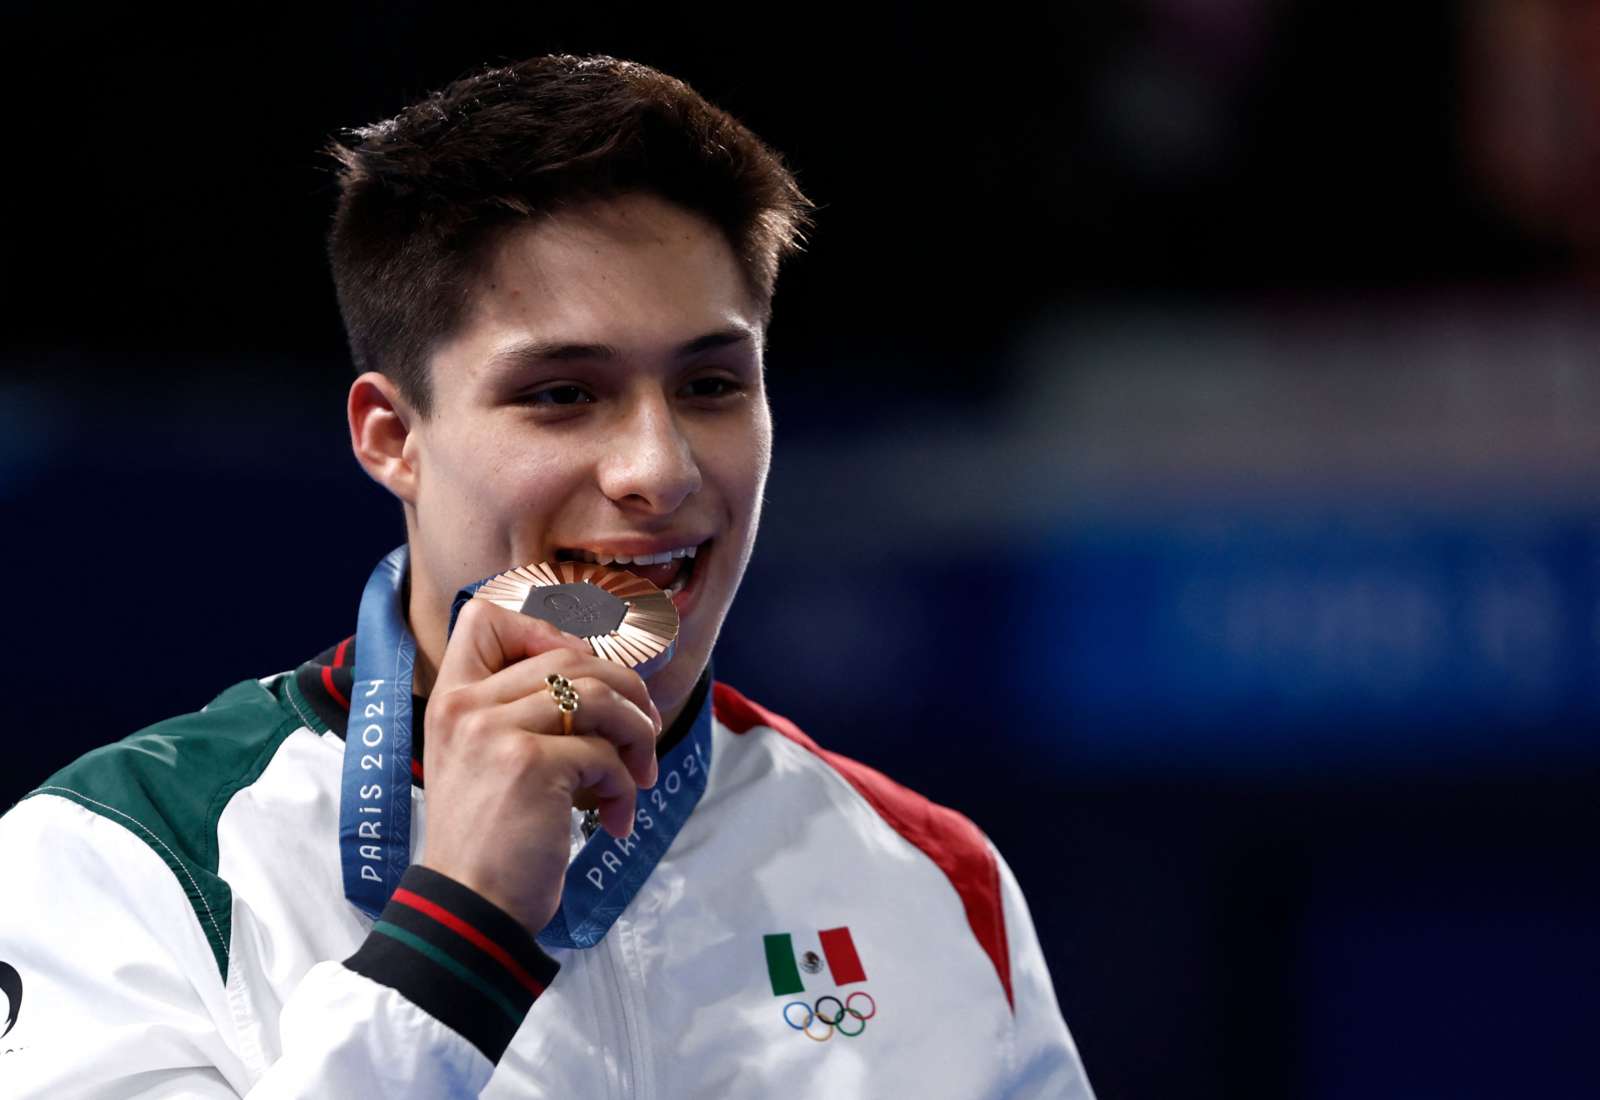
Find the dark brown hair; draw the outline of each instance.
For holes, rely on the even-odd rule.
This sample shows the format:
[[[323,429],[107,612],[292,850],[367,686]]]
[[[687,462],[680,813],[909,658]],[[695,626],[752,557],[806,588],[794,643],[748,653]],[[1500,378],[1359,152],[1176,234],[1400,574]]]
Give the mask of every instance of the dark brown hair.
[[[707,102],[684,83],[645,65],[602,56],[557,55],[490,68],[452,83],[386,121],[347,132],[352,143],[331,142],[326,151],[338,161],[340,196],[328,238],[327,252],[356,370],[378,370],[393,378],[406,398],[424,416],[430,411],[428,365],[432,349],[461,325],[491,247],[505,229],[577,203],[648,191],[705,216],[723,231],[767,320],[780,261],[801,247],[813,208],[778,155],[732,116]]]

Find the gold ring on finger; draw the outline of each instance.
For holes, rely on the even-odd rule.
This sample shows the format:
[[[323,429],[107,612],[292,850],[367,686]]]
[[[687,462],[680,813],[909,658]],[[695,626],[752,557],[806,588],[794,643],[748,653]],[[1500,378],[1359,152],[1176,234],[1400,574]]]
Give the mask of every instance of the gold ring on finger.
[[[566,691],[555,696],[556,706],[561,715],[562,723],[562,731],[564,735],[571,735],[573,731],[574,716],[579,709],[580,701],[578,693],[569,687]]]

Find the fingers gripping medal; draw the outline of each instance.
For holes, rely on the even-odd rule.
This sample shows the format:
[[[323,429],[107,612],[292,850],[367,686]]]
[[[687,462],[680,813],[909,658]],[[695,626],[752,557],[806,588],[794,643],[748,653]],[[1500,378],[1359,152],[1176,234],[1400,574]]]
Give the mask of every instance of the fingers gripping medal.
[[[472,594],[472,599],[483,600],[551,623],[562,630],[585,640],[596,656],[636,670],[642,678],[652,674],[671,660],[679,628],[679,613],[665,592],[633,573],[588,562],[548,562],[509,570],[484,581]],[[570,726],[571,711],[563,711],[564,725]]]
[[[595,656],[633,669],[646,678],[671,660],[680,624],[677,610],[666,593],[647,580],[627,571],[585,562],[546,562],[510,570],[489,578],[470,591],[470,599],[483,600],[551,623],[560,629],[585,640]],[[563,734],[570,735],[580,703],[578,693],[564,677],[554,676],[546,680],[561,718]],[[575,806],[585,811],[584,832],[591,835],[598,828],[597,799],[592,791],[583,790],[575,798]],[[452,625],[469,592],[465,589],[458,597],[452,615]]]

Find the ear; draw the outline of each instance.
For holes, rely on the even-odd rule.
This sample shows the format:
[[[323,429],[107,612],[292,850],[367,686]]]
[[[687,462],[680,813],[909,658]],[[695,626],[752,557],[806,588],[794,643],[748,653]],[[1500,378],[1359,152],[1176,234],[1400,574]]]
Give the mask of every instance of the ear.
[[[414,505],[417,485],[416,439],[411,430],[421,419],[406,401],[390,378],[378,372],[365,372],[355,380],[348,394],[347,415],[353,453],[365,472],[403,502]]]

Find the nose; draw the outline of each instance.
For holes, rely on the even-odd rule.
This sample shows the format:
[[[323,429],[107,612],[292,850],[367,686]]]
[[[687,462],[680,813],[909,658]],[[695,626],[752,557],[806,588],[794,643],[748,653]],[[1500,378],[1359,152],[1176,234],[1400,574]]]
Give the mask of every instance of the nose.
[[[600,489],[612,500],[625,508],[654,515],[669,515],[702,486],[702,477],[689,439],[684,434],[665,393],[657,391],[636,396],[627,406],[627,414],[620,419],[599,465]]]

